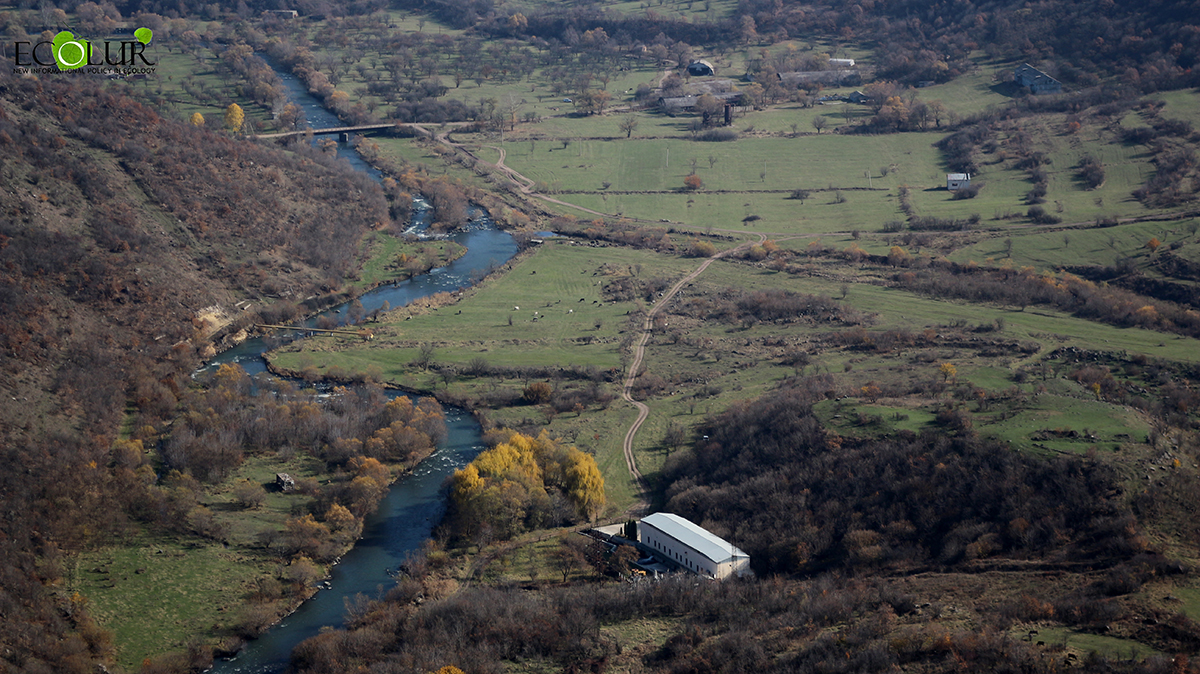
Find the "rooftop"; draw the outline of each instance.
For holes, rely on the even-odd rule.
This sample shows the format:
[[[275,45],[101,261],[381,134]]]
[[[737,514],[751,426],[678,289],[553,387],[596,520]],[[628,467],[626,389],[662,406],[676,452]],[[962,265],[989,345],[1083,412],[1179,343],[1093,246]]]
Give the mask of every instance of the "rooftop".
[[[643,518],[641,521],[686,544],[715,563],[719,564],[736,557],[748,557],[748,555],[730,543],[686,519],[670,513],[656,513]]]

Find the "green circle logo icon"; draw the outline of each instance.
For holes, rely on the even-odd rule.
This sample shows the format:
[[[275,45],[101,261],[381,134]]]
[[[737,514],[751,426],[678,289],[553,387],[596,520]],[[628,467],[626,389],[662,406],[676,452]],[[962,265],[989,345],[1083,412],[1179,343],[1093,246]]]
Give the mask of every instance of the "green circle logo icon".
[[[142,27],[137,29],[134,33],[135,38],[144,45],[148,45],[151,41],[153,36],[151,28]]]
[[[91,44],[85,40],[75,38],[74,34],[68,31],[62,31],[55,35],[52,41],[52,53],[60,70],[73,70],[87,64]]]

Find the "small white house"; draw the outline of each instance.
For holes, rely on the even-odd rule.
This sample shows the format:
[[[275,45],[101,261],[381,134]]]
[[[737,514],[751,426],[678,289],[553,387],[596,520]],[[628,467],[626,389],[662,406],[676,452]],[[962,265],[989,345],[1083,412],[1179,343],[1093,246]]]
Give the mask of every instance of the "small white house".
[[[970,186],[970,175],[965,173],[949,173],[947,176],[947,189],[951,191],[955,191],[966,188]]]
[[[855,67],[855,59],[832,58],[828,60],[830,65],[837,68],[851,68]]]
[[[642,519],[638,524],[639,541],[656,556],[697,574],[719,579],[753,574],[749,566],[749,556],[732,544],[684,518],[668,513],[656,513]]]

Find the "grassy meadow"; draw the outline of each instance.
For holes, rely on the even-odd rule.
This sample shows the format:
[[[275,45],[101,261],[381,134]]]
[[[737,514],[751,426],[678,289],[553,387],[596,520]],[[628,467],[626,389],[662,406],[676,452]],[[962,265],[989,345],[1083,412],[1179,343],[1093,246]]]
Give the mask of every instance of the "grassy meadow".
[[[1200,340],[1136,328],[1121,328],[1086,320],[1043,306],[1019,308],[932,298],[880,284],[872,277],[786,274],[741,263],[718,261],[681,294],[683,300],[718,296],[729,291],[752,292],[774,289],[833,297],[864,314],[871,335],[892,331],[948,333],[1001,324],[993,339],[1032,346],[1028,353],[987,353],[952,340],[946,345],[867,352],[829,346],[823,338],[837,326],[762,323],[750,327],[695,319],[678,300],[670,305],[649,343],[643,369],[667,378],[668,387],[646,401],[652,412],[633,444],[642,471],[652,479],[671,450],[662,441],[671,423],[688,427],[734,403],[761,395],[797,373],[834,375],[838,389],[856,400],[862,387],[879,383],[898,390],[919,389],[939,380],[939,365],[952,362],[958,370],[952,387],[967,392],[977,431],[1031,451],[1083,453],[1095,445],[1107,451],[1143,444],[1150,424],[1140,413],[1097,399],[1091,390],[1065,378],[1072,367],[1053,365],[1048,376],[1019,383],[1018,374],[1061,346],[1145,356],[1159,362],[1200,363]],[[430,310],[395,310],[374,327],[376,338],[371,344],[340,345],[323,338],[310,339],[271,354],[272,362],[283,368],[352,373],[377,368],[384,379],[396,384],[460,399],[488,399],[500,388],[517,398],[531,377],[470,375],[473,362],[515,368],[544,367],[593,368],[614,397],[627,367],[627,343],[636,328],[628,316],[649,306],[645,299],[605,303],[601,285],[623,279],[679,278],[698,261],[620,248],[595,248],[559,243],[546,243],[506,274],[468,292],[460,302]],[[614,509],[625,509],[637,498],[620,454],[620,442],[634,409],[615,399],[606,405],[558,414],[527,404],[486,410],[490,419],[504,425],[543,428],[597,455]],[[908,393],[877,403],[839,403],[839,420],[827,417],[831,426],[849,434],[928,428],[937,410],[955,395]],[[780,361],[782,354],[797,349],[810,353],[810,364],[798,368]],[[433,348],[432,367],[418,367],[418,356],[425,345]],[[587,382],[561,379],[554,384],[564,389],[588,386]],[[883,417],[864,428],[855,420],[859,414]]]

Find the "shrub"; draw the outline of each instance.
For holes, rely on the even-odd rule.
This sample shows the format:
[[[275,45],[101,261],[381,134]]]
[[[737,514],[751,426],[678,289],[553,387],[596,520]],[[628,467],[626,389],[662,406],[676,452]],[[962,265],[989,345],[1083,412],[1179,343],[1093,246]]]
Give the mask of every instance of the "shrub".
[[[1027,217],[1033,222],[1039,224],[1058,224],[1062,219],[1048,213],[1040,206],[1030,206],[1027,212]]]
[[[551,399],[553,392],[553,388],[551,384],[547,382],[534,382],[524,389],[524,399],[527,403],[536,405],[546,403]]]
[[[717,129],[712,129],[698,133],[695,137],[696,141],[711,142],[727,142],[737,140],[738,134],[735,130],[726,128],[719,128]]]
[[[691,257],[710,257],[716,253],[716,249],[715,245],[707,241],[693,240],[690,244],[687,253]]]
[[[954,192],[953,197],[954,200],[959,200],[972,199],[976,197],[983,186],[983,183],[974,183],[966,187],[958,190]]]

